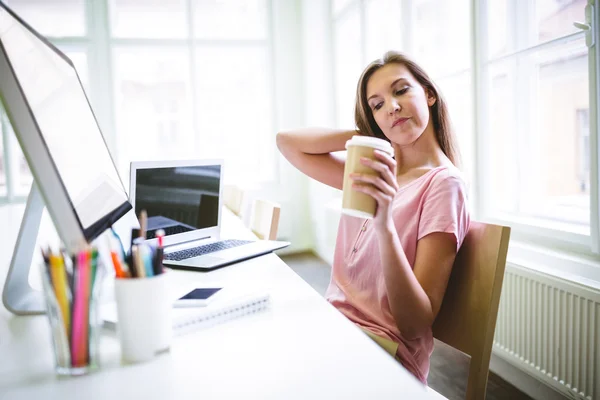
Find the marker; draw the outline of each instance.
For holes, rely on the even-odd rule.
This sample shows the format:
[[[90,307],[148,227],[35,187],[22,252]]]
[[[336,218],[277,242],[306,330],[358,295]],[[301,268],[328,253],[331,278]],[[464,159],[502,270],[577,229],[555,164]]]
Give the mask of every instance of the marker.
[[[164,272],[163,261],[164,249],[163,247],[165,231],[162,229],[158,229],[156,232],[157,242],[158,240],[158,246],[155,253],[154,265],[153,266],[155,275],[160,274]]]
[[[117,278],[126,278],[128,277],[126,272],[124,271],[122,267],[119,259],[116,252],[115,251],[111,251],[111,257],[115,271]]]

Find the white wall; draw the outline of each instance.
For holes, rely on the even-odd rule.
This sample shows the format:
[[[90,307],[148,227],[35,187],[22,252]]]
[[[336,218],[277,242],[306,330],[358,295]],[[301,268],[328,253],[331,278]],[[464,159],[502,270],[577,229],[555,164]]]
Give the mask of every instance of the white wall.
[[[278,0],[273,2],[274,22],[273,30],[274,46],[276,117],[277,131],[282,130],[314,126],[336,127],[334,96],[333,53],[331,26],[330,0]],[[282,207],[278,239],[291,241],[292,245],[280,253],[288,253],[312,250],[328,263],[332,264],[342,192],[305,177],[280,155],[279,160],[280,183],[253,189],[247,187],[249,195],[243,207],[248,213],[251,197],[262,196],[279,201]]]
[[[317,0],[304,0],[302,4],[303,18],[303,48],[304,58],[303,62],[304,78],[305,114],[305,126],[318,126],[335,127],[334,86],[334,80],[332,64],[333,60],[333,50],[330,19],[331,18],[329,1]],[[332,263],[333,253],[339,218],[335,218],[337,214],[327,211],[341,202],[341,192],[311,179],[308,183],[308,201],[310,213],[310,232],[313,239],[313,249],[325,261]]]
[[[272,0],[273,20],[273,58],[275,78],[274,94],[275,98],[275,126],[277,131],[304,126],[304,100],[303,89],[304,83],[302,65],[303,56],[302,51],[302,19],[301,0]],[[309,211],[307,200],[308,184],[307,180],[280,155],[279,160],[279,182],[257,188],[250,188],[246,187],[248,195],[243,206],[246,210],[249,205],[249,200],[253,197],[264,197],[279,202],[281,206],[281,212],[278,239],[289,240],[292,244],[280,253],[286,253],[303,251],[312,248],[312,239],[310,234]],[[273,141],[275,141],[275,132],[273,132]]]

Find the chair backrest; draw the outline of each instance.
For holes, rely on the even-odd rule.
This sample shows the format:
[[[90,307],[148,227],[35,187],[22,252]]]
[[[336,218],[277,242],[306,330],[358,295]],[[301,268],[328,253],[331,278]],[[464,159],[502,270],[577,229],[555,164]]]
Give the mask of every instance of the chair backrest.
[[[250,228],[257,237],[262,240],[276,240],[279,222],[280,210],[280,205],[270,201],[259,199],[255,199],[252,206],[252,211],[250,219]]]
[[[433,334],[435,338],[457,349],[471,357],[466,399],[485,399],[487,381],[494,334],[504,274],[510,234],[510,227],[487,224],[478,222],[471,222],[470,228],[456,258],[440,311],[433,325]]]
[[[223,201],[226,207],[227,207],[235,214],[239,216],[241,211],[243,200],[243,190],[237,186],[233,185],[225,185],[223,189]]]

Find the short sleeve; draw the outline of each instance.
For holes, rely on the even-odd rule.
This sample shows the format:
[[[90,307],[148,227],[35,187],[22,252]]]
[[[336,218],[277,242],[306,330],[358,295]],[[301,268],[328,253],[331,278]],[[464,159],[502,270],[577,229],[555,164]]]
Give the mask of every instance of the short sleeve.
[[[442,232],[454,234],[457,242],[457,250],[460,246],[468,230],[470,221],[465,183],[460,177],[450,174],[439,174],[431,183],[424,196],[423,204],[420,217],[418,232],[418,240],[434,232]]]

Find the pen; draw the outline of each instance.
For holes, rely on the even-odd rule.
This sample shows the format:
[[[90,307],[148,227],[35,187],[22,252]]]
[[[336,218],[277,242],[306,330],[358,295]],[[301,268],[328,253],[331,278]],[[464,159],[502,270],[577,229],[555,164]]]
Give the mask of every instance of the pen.
[[[153,270],[153,264],[152,260],[153,250],[148,244],[143,243],[138,246],[140,256],[142,260],[146,277],[151,277],[154,275]]]
[[[147,221],[147,214],[146,210],[141,210],[140,215],[140,228],[139,237],[145,239],[146,239]]]

